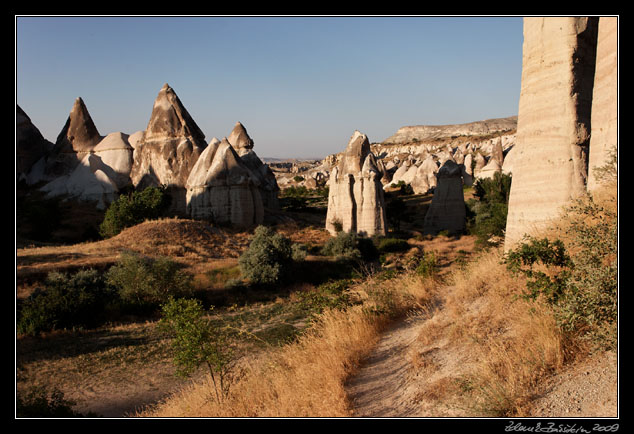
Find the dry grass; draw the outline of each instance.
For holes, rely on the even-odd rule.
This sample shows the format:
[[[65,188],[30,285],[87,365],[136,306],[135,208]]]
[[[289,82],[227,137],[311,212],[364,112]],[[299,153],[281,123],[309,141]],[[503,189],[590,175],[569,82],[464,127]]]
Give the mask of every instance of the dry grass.
[[[468,381],[473,392],[470,397],[472,410],[480,416],[522,416],[526,404],[534,393],[538,380],[562,367],[564,359],[563,338],[550,310],[546,306],[516,298],[523,288],[524,282],[509,273],[501,262],[501,251],[494,251],[484,255],[464,269],[453,274],[453,290],[445,301],[445,322],[451,325],[449,339],[455,344],[459,342],[465,352],[472,354],[472,364]]]
[[[335,417],[348,416],[352,414],[344,386],[346,380],[357,368],[359,362],[373,347],[390,317],[430,301],[433,287],[410,274],[388,281],[379,282],[372,279],[366,281],[352,291],[363,303],[344,310],[326,310],[315,325],[295,342],[267,354],[262,358],[244,367],[243,375],[232,385],[229,396],[219,403],[210,398],[212,389],[208,379],[197,383],[171,397],[156,407],[137,414],[152,417]]]

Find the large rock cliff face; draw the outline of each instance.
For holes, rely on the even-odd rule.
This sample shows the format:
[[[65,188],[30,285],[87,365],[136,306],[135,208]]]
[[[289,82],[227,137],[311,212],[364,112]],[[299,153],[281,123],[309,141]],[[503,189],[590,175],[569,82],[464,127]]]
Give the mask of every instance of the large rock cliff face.
[[[203,151],[206,147],[203,133],[191,117],[172,88],[166,83],[160,91],[155,101],[149,123],[142,138],[134,145],[134,161],[131,173],[132,183],[139,188],[163,185],[167,186],[172,198],[172,211],[177,214],[185,214],[186,207],[185,186],[192,168]]]
[[[348,232],[352,231],[365,236],[386,235],[386,228],[385,205],[381,180],[381,173],[377,166],[376,158],[370,151],[370,144],[367,137],[359,131],[355,131],[337,166],[331,171],[328,207],[326,219],[326,228],[332,235],[336,233],[336,228],[339,222],[343,231]]]
[[[193,168],[187,180],[187,212],[192,218],[210,220],[216,223],[229,224],[239,227],[248,227],[260,224],[263,220],[263,207],[259,189],[259,181],[243,162],[225,137],[221,142],[214,138],[200,156]]]
[[[608,160],[609,154],[616,150],[618,135],[618,82],[617,69],[618,17],[601,17],[599,23],[595,77],[593,92],[592,109],[592,133],[590,143],[588,189],[590,191],[594,190],[599,183],[595,175],[595,168],[604,166]]]
[[[588,150],[590,138],[590,119],[598,22],[598,18],[576,17],[529,17],[524,19],[524,38],[521,88],[511,191],[505,241],[505,248],[509,248],[521,239],[525,233],[536,232],[548,225],[550,220],[558,216],[562,207],[575,197],[584,193],[586,188]]]

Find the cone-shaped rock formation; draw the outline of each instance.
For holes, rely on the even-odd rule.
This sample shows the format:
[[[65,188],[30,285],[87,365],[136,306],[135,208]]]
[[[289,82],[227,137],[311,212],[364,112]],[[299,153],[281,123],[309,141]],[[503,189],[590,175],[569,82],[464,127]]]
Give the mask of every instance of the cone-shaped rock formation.
[[[185,194],[185,186],[191,170],[206,146],[203,133],[191,117],[172,88],[166,83],[161,89],[155,101],[150,119],[146,130],[142,138],[134,146],[134,161],[131,173],[132,183],[139,188],[162,185],[167,186],[172,198],[172,212],[176,214],[185,214],[186,203]]]
[[[210,220],[216,223],[230,224],[239,227],[248,227],[260,224],[263,220],[263,207],[259,189],[259,181],[244,163],[226,138],[220,141],[214,138],[199,157],[191,172],[187,181],[187,212],[192,218]]]
[[[38,128],[34,125],[29,117],[20,107],[16,105],[16,175],[17,179],[26,179],[28,174],[35,163],[44,157],[48,151],[52,148],[53,144],[44,138]]]
[[[255,143],[248,134],[246,128],[238,121],[227,139],[244,163],[253,173],[258,180],[263,206],[270,209],[279,209],[279,202],[278,195],[280,190],[275,176],[267,164],[264,164],[253,149]]]

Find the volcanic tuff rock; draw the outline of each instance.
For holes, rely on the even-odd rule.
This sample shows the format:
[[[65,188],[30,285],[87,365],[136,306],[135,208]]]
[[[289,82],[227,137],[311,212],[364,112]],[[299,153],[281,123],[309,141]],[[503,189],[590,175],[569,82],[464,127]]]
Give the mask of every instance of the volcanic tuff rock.
[[[65,125],[60,132],[51,151],[47,156],[44,171],[44,180],[51,180],[59,176],[68,175],[87,154],[91,152],[96,144],[100,142],[103,138],[99,133],[92,119],[82,98],[78,97],[75,101]]]
[[[43,137],[39,130],[32,122],[28,115],[16,104],[16,176],[18,180],[23,179],[27,179],[27,176],[34,164],[45,156],[48,151],[53,147],[53,143],[50,142]]]
[[[109,176],[119,190],[131,183],[130,174],[133,163],[133,149],[128,140],[130,136],[121,132],[114,132],[109,134],[93,148],[94,155],[99,156],[101,160],[110,170]]]
[[[383,141],[384,144],[400,144],[418,141],[423,141],[433,139],[464,135],[464,136],[483,135],[515,129],[517,124],[517,115],[512,117],[492,119],[461,124],[441,125],[422,125],[401,127],[396,133]]]
[[[599,21],[596,65],[592,98],[592,133],[590,141],[588,191],[594,190],[598,184],[595,174],[595,169],[605,165],[608,159],[609,153],[616,150],[618,138],[618,84],[617,69],[618,17],[601,17]]]
[[[513,180],[511,188],[505,240],[505,248],[509,249],[527,233],[536,232],[548,225],[550,220],[558,216],[562,207],[575,197],[585,193],[587,155],[590,138],[590,120],[598,21],[597,17],[525,17],[524,25],[523,61],[516,144],[513,150]]]
[[[87,153],[71,173],[67,175],[63,175],[56,178],[41,188],[49,196],[67,195],[85,201],[97,201],[97,209],[104,209],[108,203],[113,201],[118,190],[116,183],[111,179],[112,173],[112,169],[102,162],[101,158],[91,153]]]
[[[432,201],[424,220],[424,232],[428,234],[435,234],[441,231],[446,230],[451,233],[455,233],[464,231],[466,227],[466,208],[465,208],[461,167],[452,160],[447,160],[439,170],[437,174],[438,184],[434,191]]]
[[[246,128],[238,121],[227,139],[245,164],[253,173],[259,182],[260,193],[264,208],[279,209],[279,203],[278,194],[280,190],[275,176],[268,165],[263,163],[253,150],[254,142],[248,134]]]
[[[172,88],[166,83],[161,89],[155,101],[148,125],[142,138],[134,146],[134,161],[131,173],[132,183],[139,188],[166,185],[172,197],[172,211],[177,214],[184,214],[186,206],[185,191],[185,186],[191,170],[200,155],[207,146],[202,132],[189,114]]]
[[[337,231],[336,227],[339,222],[343,231],[348,232],[352,231],[365,236],[386,235],[386,228],[385,205],[380,171],[377,167],[376,158],[370,151],[370,145],[367,136],[355,130],[338,164],[331,172],[327,215],[326,220],[326,228],[333,236]]]
[[[192,169],[187,181],[187,213],[194,219],[209,219],[216,223],[228,223],[241,227],[247,227],[260,224],[263,220],[263,207],[259,189],[259,181],[244,163],[226,138],[221,141],[214,138],[200,156]]]

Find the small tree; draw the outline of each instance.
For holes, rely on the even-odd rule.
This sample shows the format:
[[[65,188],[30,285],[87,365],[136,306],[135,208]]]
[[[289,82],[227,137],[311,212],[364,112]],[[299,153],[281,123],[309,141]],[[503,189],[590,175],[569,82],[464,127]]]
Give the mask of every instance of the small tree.
[[[284,279],[293,261],[292,256],[292,242],[287,238],[265,226],[258,226],[255,230],[254,235],[249,247],[240,257],[238,261],[242,275],[246,278],[255,283],[268,284],[276,283]]]
[[[174,351],[174,362],[177,367],[177,375],[187,378],[203,364],[207,366],[214,385],[216,398],[219,403],[228,393],[230,384],[228,382],[232,367],[232,355],[227,343],[227,337],[223,330],[212,327],[200,302],[194,299],[171,299],[162,306],[162,317],[159,323],[159,328],[164,332],[172,336],[172,347]]]

